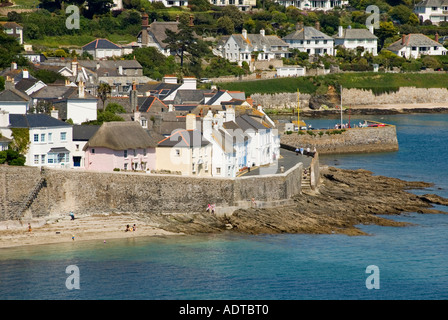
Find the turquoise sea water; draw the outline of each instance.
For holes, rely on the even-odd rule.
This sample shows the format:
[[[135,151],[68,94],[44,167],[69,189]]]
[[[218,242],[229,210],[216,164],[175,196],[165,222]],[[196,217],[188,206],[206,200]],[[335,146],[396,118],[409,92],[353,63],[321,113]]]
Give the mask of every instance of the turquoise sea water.
[[[424,215],[411,213],[393,219],[414,223],[408,227],[360,226],[371,236],[351,237],[340,235],[260,235],[254,236],[229,234],[217,235],[139,238],[133,239],[83,242],[4,249],[0,249],[0,299],[30,300],[45,299],[179,300],[262,300],[395,299],[399,300],[430,299],[448,299],[448,215]],[[409,180],[432,182],[435,186],[417,193],[435,193],[448,198],[448,115],[420,115],[369,117],[396,125],[400,147],[398,152],[363,155],[342,155],[321,157],[322,163],[345,168],[364,168],[378,174]],[[71,290],[66,288],[66,267],[72,265],[78,266],[80,288]],[[365,271],[371,264],[378,267],[379,289],[367,289],[365,280],[371,275]],[[337,119],[308,120],[315,127],[333,126]]]

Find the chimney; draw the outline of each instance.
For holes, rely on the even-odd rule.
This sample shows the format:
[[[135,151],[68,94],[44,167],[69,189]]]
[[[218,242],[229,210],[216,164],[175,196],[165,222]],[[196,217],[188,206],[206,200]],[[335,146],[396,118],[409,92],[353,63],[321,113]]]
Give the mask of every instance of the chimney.
[[[374,34],[374,25],[369,25],[369,29],[370,33]]]
[[[171,112],[175,111],[175,109],[173,105],[174,104],[169,104],[168,107],[168,111]]]
[[[203,127],[202,131],[204,136],[206,139],[210,139],[212,135],[212,130],[213,114],[211,110],[209,109],[205,117],[204,115],[203,122]]]
[[[318,21],[316,21],[315,25],[315,29],[319,31],[320,31],[320,22]]]
[[[402,45],[406,44],[405,43],[405,39],[406,35],[403,34],[402,37]]]
[[[439,42],[439,35],[437,32],[435,35],[435,41],[438,42]]]
[[[16,70],[17,68],[17,63],[15,62],[11,62],[11,70]]]
[[[73,61],[71,63],[71,70],[74,77],[76,78],[78,74],[78,63],[76,57],[75,57]]]
[[[135,111],[138,107],[137,105],[138,103],[137,93],[135,80],[132,85],[132,89],[130,93],[130,102],[131,110]]]
[[[265,34],[265,31],[266,30],[262,29],[261,28],[260,33],[264,38]]]
[[[243,28],[242,33],[243,38],[247,40],[247,31],[248,30],[244,29]]]
[[[148,44],[148,31],[147,31],[149,24],[149,18],[147,14],[143,12],[142,17],[142,28],[141,32],[142,32],[141,42],[142,46],[147,46]]]
[[[14,82],[12,78],[8,76],[6,77],[5,86],[5,90],[9,90],[14,89],[15,85],[14,87]]]
[[[140,113],[139,108],[137,104],[135,111],[134,112],[134,121],[139,122],[137,123],[141,124],[140,119],[141,121],[141,111]]]
[[[0,110],[0,128],[6,128],[10,125],[9,118],[9,112],[7,111]]]
[[[80,81],[78,84],[78,94],[79,98],[84,98],[85,96],[85,85],[83,81]]]
[[[123,67],[124,66],[120,65],[118,67],[118,73],[119,75],[123,75]]]
[[[183,80],[183,85],[181,89],[184,90],[196,90],[197,88],[197,79],[194,77],[184,77]]]
[[[226,117],[225,115],[226,122],[233,121],[231,122],[235,122],[235,110],[233,106],[227,106],[226,109]]]
[[[29,71],[27,69],[23,69],[22,72],[22,76],[24,79],[28,79],[29,77]]]
[[[165,75],[162,80],[163,83],[166,83],[177,84],[177,77],[173,75]]]
[[[186,130],[196,130],[196,115],[191,113],[186,115]]]
[[[59,119],[58,113],[58,109],[57,109],[53,106],[52,110],[51,111],[51,117],[56,118],[54,119]]]
[[[341,38],[343,37],[343,26],[339,26],[338,31],[338,37]]]

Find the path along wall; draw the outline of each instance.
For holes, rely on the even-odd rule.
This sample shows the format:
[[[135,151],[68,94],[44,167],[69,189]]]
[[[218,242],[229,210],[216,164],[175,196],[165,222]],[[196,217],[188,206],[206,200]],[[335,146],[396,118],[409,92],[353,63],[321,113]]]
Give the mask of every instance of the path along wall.
[[[252,198],[263,203],[276,202],[289,199],[301,192],[302,163],[281,174],[228,179],[218,178],[202,178],[132,173],[105,173],[67,170],[45,169],[46,184],[39,192],[36,198],[30,207],[33,217],[43,217],[53,214],[67,213],[72,210],[79,214],[85,214],[112,212],[136,212],[145,213],[149,212],[166,213],[203,212],[209,203],[214,203],[219,207],[236,207],[244,203],[248,203]],[[0,220],[8,220],[17,216],[23,206],[23,202],[41,177],[41,171],[37,168],[0,166],[0,180],[3,184],[0,194],[1,205],[0,210]]]
[[[306,133],[300,135],[296,132],[289,134],[281,134],[281,144],[292,147],[301,147],[315,149],[321,154],[352,153],[362,153],[392,151],[397,151],[399,147],[396,132],[396,127],[391,125],[387,125],[382,127],[350,128],[339,134],[327,134],[326,132],[333,132],[336,130],[313,130],[314,136]],[[319,132],[324,132],[322,136]]]

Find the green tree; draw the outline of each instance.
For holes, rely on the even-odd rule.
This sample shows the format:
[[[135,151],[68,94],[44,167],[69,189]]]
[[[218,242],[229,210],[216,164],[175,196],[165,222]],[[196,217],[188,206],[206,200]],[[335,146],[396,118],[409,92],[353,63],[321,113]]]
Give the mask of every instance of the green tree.
[[[222,16],[224,17],[220,17],[217,21],[218,32],[225,35],[230,35],[234,33],[235,31],[234,25],[232,20],[227,16]]]
[[[110,94],[111,92],[111,86],[107,83],[101,82],[97,90],[97,93],[98,97],[102,100],[103,109],[104,108],[105,102]]]
[[[1,151],[0,154],[0,164],[5,164],[5,163],[12,166],[24,166],[26,160],[25,156],[16,151],[11,149],[6,149],[8,150]]]
[[[126,113],[126,112],[125,108],[121,105],[117,103],[108,103],[104,111],[106,111],[111,112],[115,114],[120,113]]]
[[[2,27],[0,27],[0,69],[6,68],[6,67],[10,66],[12,61],[18,62],[18,55],[22,52],[22,47],[19,43],[14,37],[7,35],[4,31]]]
[[[391,21],[382,21],[384,22],[380,22],[380,28],[375,31],[376,36],[377,35],[380,48],[381,46],[382,48],[386,39],[394,37],[398,34],[398,30],[393,24]]]
[[[232,20],[234,27],[237,32],[241,32],[244,22],[244,15],[236,6],[232,5],[226,5],[222,11],[223,16],[227,16],[228,17]]]

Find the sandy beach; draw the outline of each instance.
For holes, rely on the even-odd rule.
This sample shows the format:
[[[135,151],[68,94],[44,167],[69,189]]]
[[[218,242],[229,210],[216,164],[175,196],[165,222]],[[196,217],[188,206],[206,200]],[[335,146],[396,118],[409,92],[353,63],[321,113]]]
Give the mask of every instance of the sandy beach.
[[[139,237],[146,236],[160,236],[175,235],[176,233],[169,232],[158,228],[155,224],[145,222],[138,218],[138,216],[127,214],[96,214],[89,216],[83,216],[77,217],[73,220],[66,214],[59,217],[55,217],[44,219],[34,219],[26,221],[6,221],[0,222],[0,248],[30,245],[36,245],[77,241],[90,240],[97,240],[102,241],[110,239]],[[128,224],[131,228],[135,223],[137,231],[125,231]],[[28,223],[30,223],[32,228],[31,232],[28,231]]]

